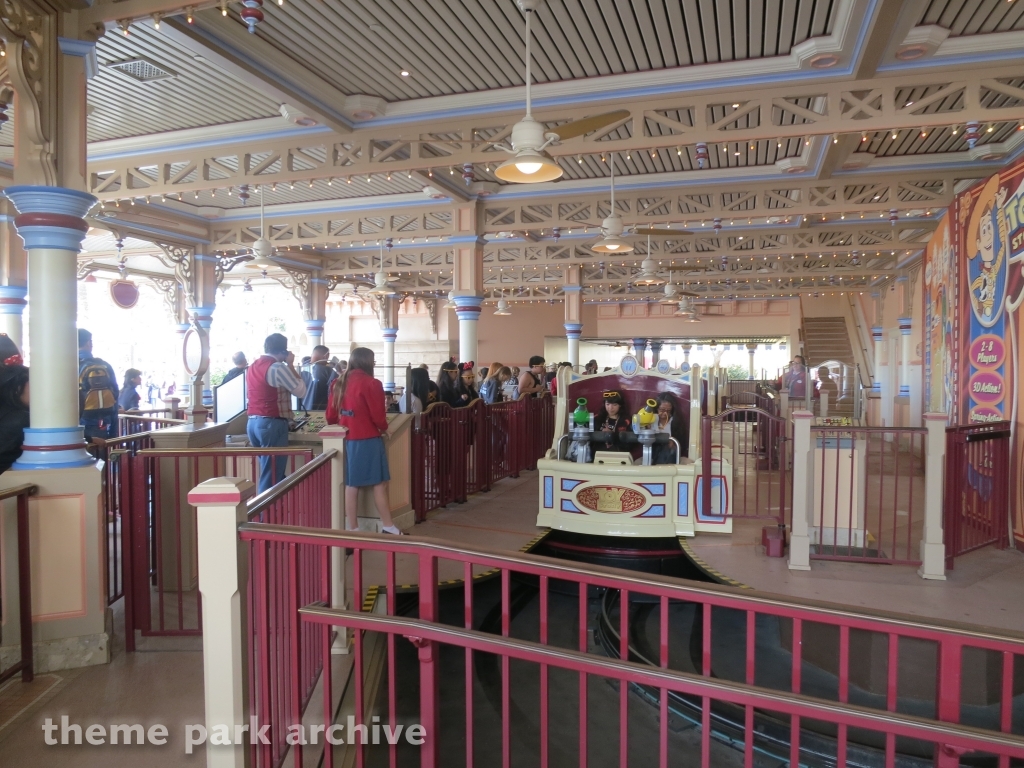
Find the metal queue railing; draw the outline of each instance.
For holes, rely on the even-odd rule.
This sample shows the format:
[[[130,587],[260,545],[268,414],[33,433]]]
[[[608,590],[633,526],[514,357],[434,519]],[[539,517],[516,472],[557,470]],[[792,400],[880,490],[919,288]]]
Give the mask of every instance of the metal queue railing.
[[[125,601],[125,641],[128,652],[136,649],[136,631],[143,636],[200,636],[202,632],[201,602],[198,587],[198,560],[196,544],[196,510],[187,501],[188,491],[206,479],[223,476],[258,480],[260,457],[286,457],[286,475],[291,475],[314,459],[311,448],[209,448],[186,450],[138,450],[121,458],[124,465],[120,471],[121,549]],[[272,518],[291,524],[303,524],[304,517],[278,517]]]
[[[946,549],[946,568],[953,569],[955,557],[988,545],[1009,546],[1009,536],[1011,423],[1007,422],[986,423],[946,428],[946,460],[944,512],[944,541]]]
[[[554,751],[586,766],[591,744],[617,722],[618,765],[626,768],[632,751],[652,744],[632,690],[644,691],[656,721],[658,765],[667,766],[696,759],[703,768],[720,764],[722,719],[735,723],[731,744],[748,768],[760,752],[792,765],[823,764],[932,765],[953,768],[965,760],[1003,768],[1024,757],[1023,725],[1013,716],[1016,682],[1024,653],[1024,636],[900,614],[865,610],[516,553],[426,539],[315,530],[249,523],[238,532],[251,562],[249,626],[241,631],[257,641],[251,655],[250,713],[260,725],[269,725],[269,743],[252,745],[251,764],[257,768],[274,768],[287,762],[332,765],[341,761],[322,741],[297,755],[285,740],[289,726],[308,720],[322,735],[341,723],[330,675],[322,679],[323,715],[307,709],[322,669],[330,669],[332,634],[339,626],[351,632],[353,655],[350,710],[355,722],[388,725],[422,723],[428,739],[418,750],[420,765],[510,765],[514,743],[516,762],[557,765]],[[590,634],[593,596],[611,592],[619,597],[617,659],[594,650]],[[349,548],[352,611],[330,610],[330,554]],[[475,603],[474,573],[493,572],[501,587],[485,628]],[[458,615],[440,616],[439,569],[463,575]],[[398,570],[419,573],[416,619],[399,617]],[[657,651],[657,665],[634,662],[629,641],[634,619],[641,619]],[[670,618],[684,612],[694,627],[687,653],[670,656]],[[473,702],[481,682],[477,651],[493,659],[487,706]],[[700,735],[680,742],[679,697],[689,704]],[[386,637],[383,676],[369,668],[369,642],[378,632]],[[383,590],[384,606],[364,602],[371,573]],[[533,592],[540,615],[523,620],[524,590]],[[355,749],[355,766],[366,765],[368,747],[348,740],[347,749]],[[418,688],[418,697],[404,699],[400,718],[398,695]],[[780,647],[768,655],[762,645],[767,637]],[[486,709],[488,741],[477,724]],[[384,744],[394,766],[399,747]],[[605,730],[593,734],[592,710]],[[525,711],[537,712],[536,723],[522,721]],[[606,716],[617,698],[618,717]]]
[[[828,427],[811,427],[811,445],[815,455],[812,539],[811,558],[890,564],[920,565],[919,546],[924,528],[927,430],[923,428],[899,427]]]
[[[0,556],[7,552],[14,552],[17,560],[18,598],[17,614],[19,622],[19,657],[16,662],[0,672],[0,684],[20,673],[23,682],[28,683],[34,680],[33,657],[30,529],[28,499],[38,491],[37,486],[33,484],[24,484],[0,491],[0,502],[10,499],[16,499],[15,522],[14,532],[16,540],[14,546],[8,545],[0,551]],[[13,570],[3,567],[0,572],[10,575]],[[4,609],[8,616],[14,615],[5,604]]]
[[[135,413],[131,412],[118,414],[118,434],[122,437],[145,432],[150,432],[170,427],[180,426],[188,422],[181,419],[171,417],[169,409],[161,411]],[[165,414],[160,416],[155,415],[156,413]]]
[[[528,398],[489,405],[478,399],[461,408],[453,408],[445,403],[434,403],[417,417],[413,432],[412,451],[412,493],[417,522],[425,520],[428,512],[454,502],[464,502],[471,494],[489,490],[492,484],[507,477],[518,477],[521,471],[535,469],[537,460],[550,448],[554,433],[554,402],[549,395],[538,398]]]
[[[90,453],[103,462],[102,489],[101,499],[103,503],[105,542],[103,550],[107,589],[107,605],[111,605],[124,596],[124,583],[122,523],[126,519],[122,486],[127,464],[127,457],[140,450],[153,448],[151,432],[140,432],[108,440],[94,438],[88,447]]]

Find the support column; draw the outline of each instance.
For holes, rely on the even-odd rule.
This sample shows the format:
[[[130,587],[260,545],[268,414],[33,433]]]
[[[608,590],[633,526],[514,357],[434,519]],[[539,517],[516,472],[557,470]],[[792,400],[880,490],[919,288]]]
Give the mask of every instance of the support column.
[[[456,313],[459,324],[459,362],[478,361],[478,322],[481,311],[482,296],[462,296],[458,295],[454,298],[456,305]]]
[[[663,342],[651,340],[650,345],[652,356],[652,368],[656,368],[661,358],[661,352],[663,348]]]
[[[898,319],[899,328],[901,335],[901,356],[899,374],[899,397],[904,397],[909,398],[910,394],[910,378],[909,365],[911,350],[911,338],[912,322],[910,317],[902,317]]]
[[[323,344],[326,315],[326,301],[329,293],[327,280],[317,273],[309,279],[307,295],[302,302],[305,327],[310,353],[313,347]]]
[[[814,492],[814,460],[810,440],[810,427],[814,417],[810,411],[796,410],[792,416],[794,426],[793,449],[793,463],[792,529],[791,527],[788,568],[792,570],[810,570],[810,531]]]
[[[755,373],[755,353],[757,349],[757,344],[749,344],[745,345],[748,352],[748,379],[753,380],[756,378]]]
[[[306,320],[304,324],[308,343],[310,351],[315,347],[323,344],[323,340],[325,323],[325,319]]]
[[[633,348],[634,355],[637,359],[638,363],[641,368],[645,367],[645,357],[647,340],[643,338],[635,338],[630,341]]]
[[[456,306],[459,330],[459,360],[479,362],[478,347],[478,322],[484,297],[483,280],[483,250],[485,243],[482,228],[483,217],[482,203],[474,201],[456,208],[453,216],[456,235],[448,240],[454,245],[453,283],[452,298]]]
[[[925,515],[920,550],[921,565],[918,570],[918,575],[923,579],[944,580],[945,554],[943,524],[944,493],[945,485],[944,481],[947,415],[940,413],[925,413],[923,418],[927,433],[925,477]]]
[[[581,288],[581,270],[578,264],[565,268],[564,302],[565,310],[564,327],[567,339],[568,353],[566,361],[572,365],[574,370],[578,369],[580,365],[579,354],[579,342],[583,326],[581,314],[582,301]]]
[[[384,389],[388,392],[394,392],[396,387],[395,364],[395,345],[398,333],[398,318],[400,306],[400,301],[395,297],[388,296],[380,298],[378,307],[379,313],[378,318],[380,323],[385,349],[384,376]]]
[[[14,222],[14,216],[0,213],[0,332],[9,336],[19,349],[24,349],[23,338],[23,315],[27,302],[27,258],[21,238],[17,234]],[[4,200],[2,204],[6,210],[11,205]]]
[[[36,308],[30,328],[30,345],[36,352],[32,361],[33,376],[31,426],[25,433],[24,453],[14,466],[19,469],[38,469],[92,465],[93,459],[85,450],[83,429],[79,424],[77,345],[77,256],[88,227],[84,218],[97,199],[88,193],[59,187],[13,186],[3,191],[19,212],[14,222],[28,252],[31,301]]]
[[[684,364],[689,365],[689,359],[691,350],[693,345],[691,344],[683,344],[682,349],[684,357]]]

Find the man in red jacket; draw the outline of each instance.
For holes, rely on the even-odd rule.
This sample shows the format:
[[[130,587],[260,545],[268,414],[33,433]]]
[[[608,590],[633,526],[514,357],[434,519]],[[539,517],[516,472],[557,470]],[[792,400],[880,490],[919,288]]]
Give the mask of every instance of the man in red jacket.
[[[253,447],[288,447],[289,424],[294,416],[291,406],[291,395],[301,398],[306,394],[306,384],[293,366],[294,354],[287,350],[287,338],[278,332],[265,338],[264,354],[251,364],[245,373],[248,402],[247,438]],[[260,493],[284,479],[287,456],[261,456],[259,485],[258,489]]]

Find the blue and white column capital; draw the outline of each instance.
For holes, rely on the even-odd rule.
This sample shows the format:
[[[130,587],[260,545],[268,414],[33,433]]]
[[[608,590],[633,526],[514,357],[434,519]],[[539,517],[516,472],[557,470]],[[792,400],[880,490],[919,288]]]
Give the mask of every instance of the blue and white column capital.
[[[24,286],[17,286],[8,285],[4,286],[0,286],[0,314],[18,315],[22,315],[27,304],[27,297],[28,289]]]
[[[393,343],[397,340],[398,328],[386,328],[382,330],[383,340],[387,343]]]
[[[214,306],[197,306],[187,308],[189,316],[193,318],[198,325],[205,330],[209,331],[212,325]]]
[[[898,318],[898,325],[901,335],[908,336],[911,334],[912,326],[912,318],[908,317]]]
[[[574,339],[578,340],[581,336],[583,325],[580,323],[565,323],[564,327],[567,339]]]
[[[877,342],[881,342],[883,339],[883,328],[880,326],[872,326],[871,330],[873,341]]]
[[[54,249],[78,252],[88,230],[88,225],[84,220],[85,216],[97,202],[97,198],[88,193],[60,187],[20,185],[6,188],[3,193],[12,203],[18,212],[14,224],[27,249]]]
[[[314,335],[318,335],[322,336],[324,331],[325,323],[325,319],[315,319],[311,320],[304,320],[304,326],[307,334]]]
[[[456,306],[456,314],[459,320],[470,320],[474,321],[478,320],[481,313],[483,297],[475,295],[455,295],[453,299]]]
[[[84,436],[84,428],[80,426],[50,428],[26,428],[24,432],[24,441],[21,455],[11,468],[19,470],[62,469],[92,465],[96,459],[87,452]]]

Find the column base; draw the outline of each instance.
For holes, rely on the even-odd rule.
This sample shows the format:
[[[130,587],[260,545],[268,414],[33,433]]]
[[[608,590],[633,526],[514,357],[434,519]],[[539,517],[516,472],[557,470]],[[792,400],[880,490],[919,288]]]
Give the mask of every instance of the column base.
[[[946,580],[945,571],[945,546],[941,543],[927,543],[923,539],[920,543],[920,552],[922,563],[917,572],[922,579],[933,580]]]
[[[18,470],[33,470],[62,469],[87,466],[95,463],[95,458],[88,453],[84,437],[84,428],[80,426],[61,428],[29,428],[25,430],[23,452],[20,458],[14,463],[12,468]]]
[[[107,576],[104,570],[103,550],[108,546],[110,532],[101,503],[103,471],[99,463],[92,461],[87,467],[5,472],[0,478],[0,488],[10,488],[25,484],[37,485],[37,493],[29,499],[28,512],[32,531],[31,546],[33,637],[36,672],[42,672],[108,663],[110,659],[111,613],[107,605]],[[15,499],[9,499],[0,504],[0,524],[3,528],[3,555],[0,560],[3,571],[0,587],[5,608],[2,623],[3,647],[0,654],[5,660],[19,653],[20,625],[18,611],[7,609],[18,605],[18,565],[15,549],[17,525]]]
[[[791,535],[789,547],[789,559],[788,568],[791,570],[798,570],[807,571],[811,570],[810,561],[810,537],[805,535]]]

